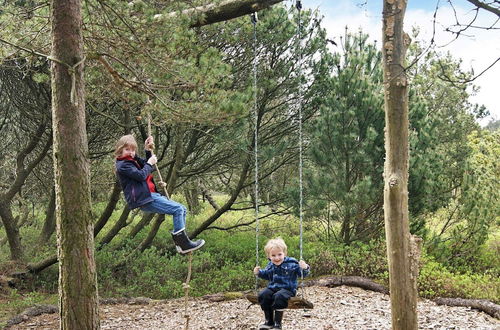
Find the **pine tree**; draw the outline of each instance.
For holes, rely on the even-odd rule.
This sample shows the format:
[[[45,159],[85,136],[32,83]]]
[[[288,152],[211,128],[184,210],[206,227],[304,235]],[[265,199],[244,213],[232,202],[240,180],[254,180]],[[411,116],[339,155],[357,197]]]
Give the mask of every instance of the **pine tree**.
[[[337,234],[339,240],[347,244],[355,240],[364,240],[379,235],[383,224],[382,199],[382,178],[384,153],[383,144],[383,131],[384,121],[381,64],[381,55],[374,44],[367,43],[367,36],[363,34],[346,34],[342,42],[343,53],[337,53],[332,56],[324,56],[323,64],[332,67],[332,75],[323,79],[322,88],[328,92],[322,100],[320,113],[309,128],[311,169],[308,173],[308,199],[311,207],[324,215],[326,213],[331,221],[340,223],[340,230]]]

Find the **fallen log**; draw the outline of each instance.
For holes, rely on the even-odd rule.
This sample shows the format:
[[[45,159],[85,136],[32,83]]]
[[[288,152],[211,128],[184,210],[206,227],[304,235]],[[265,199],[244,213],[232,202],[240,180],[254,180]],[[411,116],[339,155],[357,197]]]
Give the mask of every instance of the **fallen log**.
[[[490,301],[482,299],[474,299],[452,298],[438,298],[433,300],[436,304],[440,305],[453,306],[464,307],[468,307],[479,310],[486,313],[495,318],[500,319],[500,306]]]
[[[300,284],[306,287],[313,286],[330,287],[330,288],[344,285],[347,286],[358,287],[363,289],[386,294],[389,294],[389,291],[386,287],[371,280],[370,279],[358,276],[330,276],[326,277],[304,281]]]
[[[359,287],[364,289],[386,294],[389,293],[388,289],[381,285],[369,279],[357,276],[330,276],[316,279],[306,280],[300,282],[299,287],[321,286],[324,287],[335,287],[344,285],[349,286]],[[248,291],[243,292],[226,292],[207,295],[203,296],[203,299],[213,302],[218,302],[242,298],[244,297],[254,304],[258,303],[258,299],[256,293]],[[313,303],[299,296],[300,297],[292,297],[289,302],[289,309],[313,309]]]
[[[313,309],[314,306],[313,303],[304,298],[295,296],[289,299],[287,309]],[[244,296],[253,304],[258,304],[258,299],[257,294],[253,293],[249,293]]]

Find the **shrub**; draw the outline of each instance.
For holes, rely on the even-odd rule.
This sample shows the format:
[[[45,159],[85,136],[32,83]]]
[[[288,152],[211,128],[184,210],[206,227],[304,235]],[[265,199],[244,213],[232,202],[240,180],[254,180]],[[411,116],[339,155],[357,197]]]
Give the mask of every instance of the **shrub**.
[[[418,281],[419,295],[426,298],[447,297],[456,297],[474,299],[487,299],[497,303],[500,301],[500,279],[487,274],[474,274],[470,273],[462,274],[458,274],[448,270],[447,268],[429,257],[424,258],[423,266],[420,271]]]

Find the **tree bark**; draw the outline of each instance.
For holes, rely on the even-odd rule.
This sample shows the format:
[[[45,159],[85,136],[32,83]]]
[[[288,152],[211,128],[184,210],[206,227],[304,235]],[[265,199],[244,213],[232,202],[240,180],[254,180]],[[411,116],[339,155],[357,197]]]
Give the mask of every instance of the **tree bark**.
[[[147,237],[140,244],[137,249],[142,252],[146,249],[150,247],[161,225],[165,219],[165,214],[158,214],[149,232]]]
[[[363,289],[386,294],[389,294],[389,290],[384,286],[375,282],[370,279],[358,276],[329,276],[327,277],[322,277],[317,279],[305,280],[302,282],[303,286],[309,287],[309,286],[332,287],[344,286],[358,287]]]
[[[16,194],[20,192],[29,175],[33,170],[45,157],[52,144],[52,139],[50,138],[46,141],[42,151],[31,161],[25,165],[26,157],[31,154],[41,140],[49,122],[44,118],[37,128],[36,132],[30,139],[25,148],[18,152],[16,159],[16,176],[14,182],[10,185],[8,190],[0,194],[0,217],[6,230],[6,234],[9,244],[10,252],[12,260],[22,260],[23,256],[23,249],[21,243],[21,238],[19,232],[19,227],[15,219],[12,214],[11,205],[12,200]]]
[[[202,232],[206,229],[214,222],[223,214],[230,209],[233,204],[236,200],[244,186],[244,183],[247,177],[250,166],[250,159],[247,159],[243,166],[243,168],[241,172],[239,181],[237,185],[231,194],[229,199],[221,208],[217,209],[215,213],[206,220],[191,233],[190,238],[193,239]]]
[[[313,309],[314,306],[312,302],[308,301],[307,299],[296,296],[289,298],[287,309]],[[258,295],[255,293],[250,293],[245,295],[246,298],[253,304],[258,304]]]
[[[27,265],[27,268],[30,273],[32,273],[36,274],[40,272],[50,266],[58,262],[58,259],[56,255],[47,258],[37,263],[31,263]]]
[[[213,208],[216,212],[219,208],[219,207],[217,203],[206,187],[203,185],[201,185],[201,191],[202,195],[209,203]]]
[[[51,192],[49,203],[47,207],[45,219],[43,228],[39,238],[39,242],[43,244],[47,243],[55,230],[55,225],[56,227],[55,220],[55,189],[54,186]]]
[[[500,319],[500,306],[490,301],[481,299],[474,299],[452,298],[438,298],[433,300],[437,305],[455,306],[468,307],[476,309],[484,312],[495,318]]]
[[[120,183],[116,180],[111,194],[107,205],[105,209],[98,220],[94,226],[94,237],[96,237],[105,225],[111,216],[120,198],[121,187]]]
[[[124,206],[124,208],[120,217],[118,220],[106,235],[100,242],[99,247],[99,249],[103,247],[104,245],[109,243],[119,232],[119,231],[127,225],[127,220],[131,210],[128,206]]]
[[[184,189],[184,196],[185,196],[188,207],[188,209],[190,213],[195,215],[199,214],[201,207],[198,197],[199,195],[199,191],[198,187],[194,184],[190,184],[189,186]]]
[[[491,1],[490,3],[486,3],[482,2],[479,0],[466,0],[469,2],[473,4],[478,8],[480,8],[490,12],[496,15],[500,18],[500,10],[492,5],[490,5]]]
[[[176,183],[179,176],[179,173],[183,165],[184,156],[183,143],[183,137],[185,131],[183,127],[177,127],[175,131],[175,138],[176,138],[174,150],[174,162],[169,170],[167,186],[167,191],[169,196],[171,196],[175,188]]]
[[[91,210],[90,171],[85,116],[85,106],[83,68],[84,55],[83,50],[81,0],[53,0],[51,11],[52,33],[52,65],[51,69],[52,89],[52,110],[54,142],[54,172],[56,192],[56,214],[59,269],[59,294],[60,328],[69,330],[78,329],[100,329],[99,319],[96,270],[94,258],[93,221]]]
[[[129,238],[132,239],[146,226],[150,223],[153,218],[155,214],[153,213],[145,213],[139,223],[135,226],[132,229],[128,235]]]
[[[408,140],[408,101],[407,80],[404,68],[405,55],[408,44],[408,40],[403,31],[403,22],[407,2],[403,0],[385,0],[383,7],[383,47],[384,69],[385,127],[385,140],[386,158],[384,170],[384,210],[391,299],[392,329],[412,330],[418,328],[417,317],[417,301],[416,280],[411,273],[411,259],[408,211],[408,161],[409,157]]]
[[[23,250],[19,233],[19,229],[17,225],[16,221],[12,214],[10,207],[10,201],[6,201],[2,198],[0,201],[0,216],[2,220],[5,229],[7,240],[9,244],[10,252],[10,256],[11,260],[22,260],[23,256]]]
[[[190,17],[191,19],[190,27],[198,27],[215,23],[225,21],[253,13],[269,7],[284,0],[227,0],[219,3],[211,3],[204,6],[197,7],[184,10],[180,13],[181,15]],[[170,13],[170,17],[175,17],[180,14],[176,12],[177,13]]]

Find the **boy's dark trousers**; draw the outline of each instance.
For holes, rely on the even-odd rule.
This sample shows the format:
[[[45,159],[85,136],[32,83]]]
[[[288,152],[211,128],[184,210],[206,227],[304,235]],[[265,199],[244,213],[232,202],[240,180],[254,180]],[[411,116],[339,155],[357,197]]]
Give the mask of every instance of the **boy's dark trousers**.
[[[288,290],[284,289],[273,289],[267,288],[259,293],[258,298],[259,303],[263,311],[270,310],[284,309],[287,308],[289,299],[295,295],[294,293]]]

